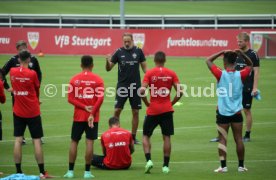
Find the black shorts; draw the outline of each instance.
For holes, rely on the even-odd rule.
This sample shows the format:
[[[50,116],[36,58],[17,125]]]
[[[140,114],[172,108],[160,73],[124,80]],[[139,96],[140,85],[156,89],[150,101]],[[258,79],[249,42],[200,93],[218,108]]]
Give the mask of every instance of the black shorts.
[[[154,130],[157,126],[158,125],[160,125],[161,129],[163,135],[167,136],[174,135],[174,131],[173,116],[173,112],[168,112],[158,115],[147,115],[145,118],[143,126],[143,135],[145,135],[149,137],[152,135]]]
[[[22,118],[14,114],[13,113],[14,121],[14,136],[17,137],[23,136],[26,128],[26,126],[28,126],[32,139],[35,139],[43,137],[43,131],[42,127],[41,116],[40,115],[32,118]]]
[[[142,105],[141,104],[141,99],[138,94],[137,91],[137,90],[139,87],[133,90],[132,93],[128,88],[128,92],[126,93],[118,93],[118,89],[121,87],[117,87],[116,91],[115,108],[123,109],[126,101],[128,100],[126,99],[129,99],[129,103],[130,103],[132,109],[141,109]],[[128,87],[123,87],[126,88]]]
[[[251,91],[247,92],[248,91],[243,91],[243,97],[242,102],[244,110],[245,109],[251,109],[253,96],[251,95]]]
[[[241,112],[235,114],[231,116],[227,116],[221,115],[217,110],[216,112],[216,123],[218,124],[222,124],[237,123],[241,123],[243,122],[243,118]]]
[[[94,122],[94,126],[95,127],[91,128],[88,126],[88,122],[73,122],[72,126],[71,135],[71,139],[75,141],[77,141],[81,140],[82,135],[85,130],[86,136],[86,138],[90,140],[94,140],[98,138],[98,123]]]

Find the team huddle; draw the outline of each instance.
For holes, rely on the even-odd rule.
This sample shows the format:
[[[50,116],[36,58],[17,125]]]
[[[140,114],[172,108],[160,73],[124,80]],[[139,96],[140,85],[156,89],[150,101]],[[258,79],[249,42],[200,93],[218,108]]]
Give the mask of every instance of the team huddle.
[[[154,56],[155,68],[147,69],[146,59],[142,50],[134,45],[132,34],[124,33],[122,37],[124,46],[118,49],[113,55],[106,57],[106,71],[110,71],[118,63],[118,80],[116,90],[114,113],[108,122],[110,128],[100,136],[103,155],[97,155],[93,153],[94,140],[98,139],[98,130],[101,106],[104,101],[104,80],[98,75],[92,72],[94,65],[92,56],[86,55],[81,57],[81,65],[82,71],[71,78],[68,90],[68,102],[74,106],[74,113],[71,134],[71,140],[69,154],[68,170],[63,178],[74,178],[74,168],[77,155],[77,148],[83,134],[85,132],[86,142],[84,178],[95,178],[91,171],[91,166],[107,170],[114,169],[128,169],[132,163],[132,154],[134,150],[134,144],[141,144],[136,137],[139,121],[139,112],[143,101],[146,107],[146,115],[143,125],[143,138],[142,142],[146,161],[145,172],[149,174],[154,165],[151,155],[151,137],[156,127],[160,126],[163,138],[163,163],[161,171],[166,174],[170,172],[169,165],[171,153],[171,137],[174,133],[173,113],[174,113],[173,105],[181,99],[183,93],[178,76],[173,70],[165,67],[166,59],[165,53],[161,51],[156,52]],[[238,42],[245,43],[237,50],[224,50],[210,56],[206,61],[208,67],[217,80],[217,88],[228,88],[231,83],[232,92],[219,91],[216,118],[218,137],[214,140],[218,142],[218,150],[221,166],[214,172],[227,172],[226,158],[227,154],[227,138],[229,127],[232,129],[237,148],[238,162],[238,172],[248,171],[243,162],[245,152],[243,140],[250,141],[250,131],[252,124],[252,118],[250,110],[253,96],[257,93],[257,79],[258,74],[259,60],[255,52],[248,48],[249,36],[243,32],[238,35]],[[43,133],[40,112],[39,92],[42,74],[37,60],[27,49],[27,44],[23,41],[19,41],[16,46],[18,54],[8,61],[1,70],[0,93],[0,102],[5,103],[4,87],[12,94],[14,131],[15,140],[14,147],[14,160],[17,173],[23,173],[21,166],[22,154],[22,146],[25,129],[28,126],[34,144],[35,156],[39,169],[41,179],[52,178],[44,168],[44,159],[41,140]],[[128,99],[132,110],[132,128],[130,132],[120,126],[120,115]],[[243,108],[247,114],[246,118],[250,128],[247,128],[246,136],[242,139],[242,127],[243,121],[242,112]],[[224,69],[219,68],[213,63],[219,56],[223,56]],[[10,73],[11,88],[7,82],[5,76]],[[145,74],[142,82],[140,76],[140,66]],[[245,98],[244,84],[247,84],[246,90],[250,95]],[[175,96],[170,98],[172,89],[176,91]],[[147,88],[150,93],[150,100],[147,99]],[[119,92],[124,89],[124,96]],[[2,140],[2,127],[0,123],[1,135]],[[255,59],[250,55],[255,53]]]

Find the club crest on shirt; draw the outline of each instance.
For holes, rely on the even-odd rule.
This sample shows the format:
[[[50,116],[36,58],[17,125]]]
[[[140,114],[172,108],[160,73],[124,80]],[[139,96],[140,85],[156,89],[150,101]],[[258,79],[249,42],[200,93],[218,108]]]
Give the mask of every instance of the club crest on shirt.
[[[152,76],[151,80],[152,82],[156,82],[157,81],[157,77],[156,76]]]
[[[31,62],[28,64],[29,68],[32,68],[33,67],[33,63]]]
[[[133,33],[133,37],[134,45],[142,49],[145,43],[145,34],[143,33]]]
[[[39,32],[29,32],[27,33],[28,39],[28,41],[32,49],[34,50],[37,46],[39,42]]]
[[[135,60],[137,56],[137,54],[135,53],[133,53],[132,56]]]
[[[259,52],[257,51],[261,48],[263,40],[263,36],[260,34],[254,34],[253,37],[253,45],[252,46],[254,47],[252,47],[254,51]]]

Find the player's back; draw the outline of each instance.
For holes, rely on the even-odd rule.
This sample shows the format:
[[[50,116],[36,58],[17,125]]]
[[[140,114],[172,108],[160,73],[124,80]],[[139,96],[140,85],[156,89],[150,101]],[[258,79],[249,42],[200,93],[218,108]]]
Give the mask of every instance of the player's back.
[[[73,99],[86,106],[91,106],[95,105],[96,102],[99,95],[98,93],[103,91],[104,86],[102,78],[99,76],[89,71],[84,71],[80,73],[79,73],[73,77],[70,81],[71,88],[72,88],[70,93],[69,91],[69,99]],[[89,113],[84,110],[84,109],[77,106],[75,106],[74,120],[79,121],[86,121],[89,116]],[[99,113],[97,112],[96,116],[94,121],[97,122],[98,120]]]
[[[120,128],[111,128],[103,134],[101,138],[102,144],[105,147],[106,151],[106,156],[104,160],[105,165],[113,169],[119,169],[126,168],[130,166],[132,161],[130,149],[130,143],[132,143],[132,137],[130,132],[124,129]]]
[[[144,80],[148,81],[149,86],[150,90],[150,105],[147,110],[147,114],[154,115],[167,112],[173,111],[170,98],[170,93],[174,83],[178,83],[178,78],[175,72],[167,68],[163,67],[155,67],[147,72],[145,76]]]
[[[28,118],[35,117],[39,115],[40,115],[39,100],[38,101],[39,85],[40,87],[39,82],[36,74],[35,71],[28,69],[30,68],[21,67],[17,67],[15,68],[11,68],[10,73],[10,77],[14,95],[15,101],[13,109],[16,115],[24,118]]]

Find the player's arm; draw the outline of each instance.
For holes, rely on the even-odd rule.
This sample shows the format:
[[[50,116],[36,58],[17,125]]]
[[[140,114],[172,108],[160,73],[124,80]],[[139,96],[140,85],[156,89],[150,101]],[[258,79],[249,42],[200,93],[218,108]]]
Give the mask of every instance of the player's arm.
[[[37,97],[39,100],[40,90],[40,83],[38,79],[38,77],[35,71],[31,71],[33,72],[34,81],[34,85]]]
[[[145,93],[148,86],[148,83],[147,82],[143,82],[141,88],[140,87],[140,92],[141,98],[145,105],[148,107],[150,104]]]
[[[2,76],[4,77],[2,77],[4,81],[4,87],[8,92],[12,92],[12,89],[9,85],[7,81],[5,76],[9,73],[10,70],[13,66],[14,62],[13,60],[15,59],[11,58],[2,68]]]
[[[106,58],[106,71],[110,71],[115,65],[116,64],[111,61],[111,56],[109,55],[107,55]]]
[[[101,135],[101,143],[103,155],[106,156],[106,149],[104,145],[103,137]]]
[[[3,82],[1,81],[1,77],[0,80],[0,103],[3,103],[1,104],[5,103],[6,99],[6,95],[5,97]]]
[[[77,100],[76,99],[75,94],[76,96],[75,89],[72,83],[70,83],[68,89],[68,102],[76,107],[77,107],[84,110],[88,111],[88,106],[86,106],[86,105],[82,103]],[[90,108],[91,110],[91,107]]]
[[[98,112],[103,102],[104,98],[104,84],[102,81],[97,88],[95,90],[95,95],[97,99],[97,100],[92,109],[91,115],[95,117],[96,112]]]
[[[258,56],[255,51],[254,54],[256,56],[252,57],[253,64],[254,76],[253,87],[252,94],[255,96],[257,94],[258,88],[258,83],[260,71],[260,67],[259,69],[260,63],[259,65],[260,61]]]
[[[254,96],[255,94],[256,96],[258,87],[259,73],[259,67],[253,67],[254,73],[254,77],[253,88],[252,92]]]
[[[172,106],[177,102],[180,100],[183,95],[183,87],[179,84],[181,83],[174,83],[173,86],[176,92],[176,94],[171,103],[172,105]]]
[[[38,79],[41,85],[42,78],[42,74],[40,66],[38,61],[36,57],[32,57],[34,65],[34,69],[37,74],[38,78]]]
[[[145,74],[147,70],[147,65],[146,61],[144,61],[140,63],[142,69]]]
[[[212,65],[213,67],[213,62],[219,57],[224,54],[225,51],[221,51],[219,52],[218,52],[210,56],[206,59],[206,63],[209,69],[211,70]]]

